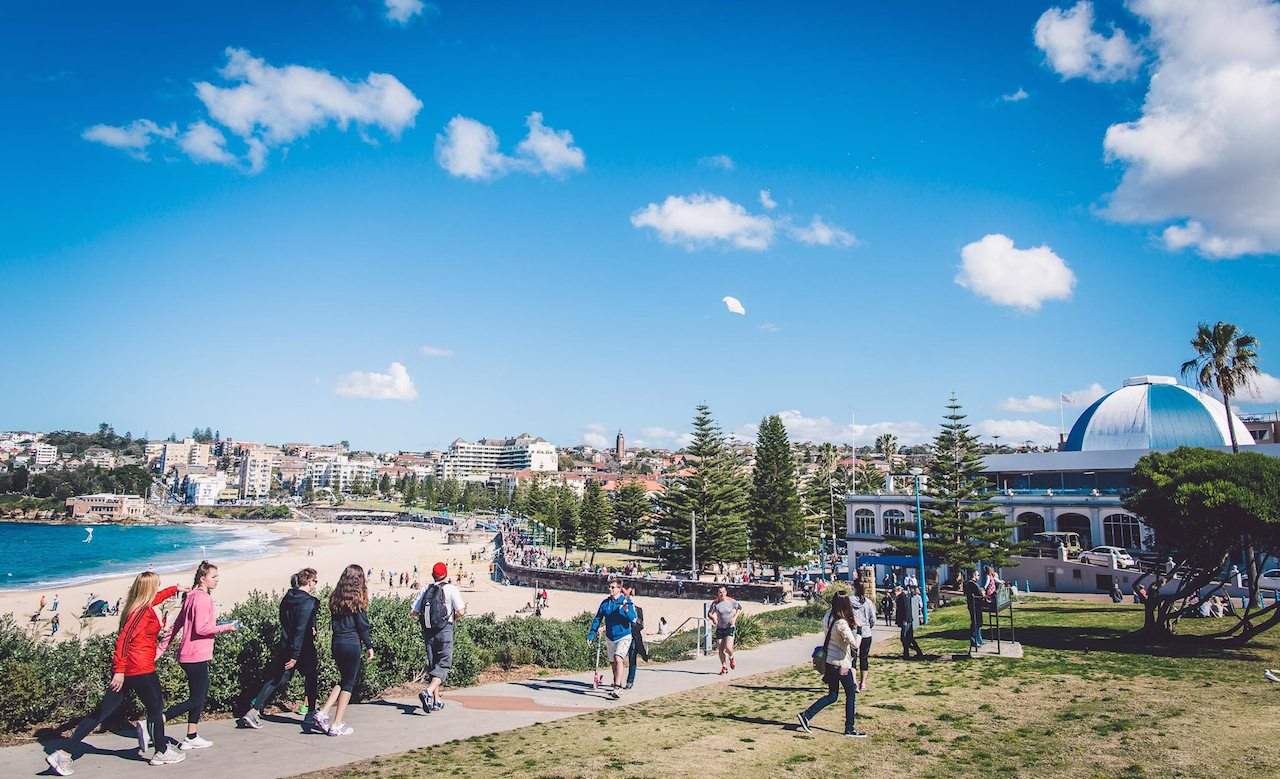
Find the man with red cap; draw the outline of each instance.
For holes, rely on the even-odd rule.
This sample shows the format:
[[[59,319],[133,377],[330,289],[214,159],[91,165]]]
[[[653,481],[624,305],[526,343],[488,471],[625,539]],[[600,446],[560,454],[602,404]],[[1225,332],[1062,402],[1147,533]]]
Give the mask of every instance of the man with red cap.
[[[448,571],[444,562],[437,562],[431,569],[433,583],[423,590],[414,600],[411,608],[412,614],[418,618],[423,631],[423,637],[426,648],[425,674],[429,679],[429,688],[418,696],[426,714],[443,709],[444,705],[439,699],[439,689],[446,680],[451,667],[454,636],[454,622],[465,615],[465,605],[458,587],[448,580]]]

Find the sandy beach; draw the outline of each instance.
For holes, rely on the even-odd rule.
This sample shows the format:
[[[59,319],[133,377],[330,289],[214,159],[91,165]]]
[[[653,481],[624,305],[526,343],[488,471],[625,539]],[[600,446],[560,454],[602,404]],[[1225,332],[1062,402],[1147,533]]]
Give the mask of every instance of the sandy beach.
[[[447,543],[443,529],[297,522],[288,520],[267,526],[281,538],[265,557],[219,562],[221,577],[214,598],[224,611],[254,591],[284,592],[291,574],[304,567],[316,568],[322,584],[335,582],[345,565],[356,563],[374,570],[371,593],[412,594],[411,587],[390,588],[379,579],[381,571],[410,572],[417,566],[420,583],[429,582],[429,569],[439,560],[450,566],[450,577],[459,582],[470,614],[494,613],[498,617],[514,615],[534,599],[532,588],[507,586],[490,581],[487,552],[479,562],[471,562],[472,554],[492,549],[489,534],[475,534],[468,543]],[[42,594],[51,602],[55,593],[60,597],[61,638],[113,632],[117,623],[115,618],[77,619],[92,594],[111,603],[126,595],[133,576],[114,576],[53,589],[0,589],[0,613],[11,613],[20,625],[28,625]],[[636,599],[646,612],[647,633],[655,633],[659,618],[664,616],[671,628],[700,612],[699,602],[685,599],[645,598],[641,592]],[[550,590],[545,617],[567,619],[584,611],[594,611],[605,594]],[[162,573],[162,585],[190,586],[193,571]],[[743,601],[746,613],[756,613],[778,607]],[[37,622],[42,635],[47,635],[51,614],[47,607]]]

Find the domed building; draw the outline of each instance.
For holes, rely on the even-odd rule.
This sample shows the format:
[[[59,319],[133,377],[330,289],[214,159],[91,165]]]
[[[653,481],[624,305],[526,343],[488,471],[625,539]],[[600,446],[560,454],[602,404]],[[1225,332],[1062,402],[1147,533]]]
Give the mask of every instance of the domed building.
[[[1234,428],[1238,445],[1253,445],[1253,438],[1243,422],[1233,413],[1229,417],[1224,403],[1204,393],[1178,384],[1174,378],[1165,376],[1138,376],[1124,380],[1122,387],[1098,399],[1080,415],[1062,447],[1062,451],[1096,451],[1100,450],[1169,449],[1185,446],[1212,447],[1232,445],[1229,425]]]
[[[1136,554],[1153,549],[1154,536],[1141,520],[1124,509],[1122,501],[1138,459],[1152,451],[1171,450],[1185,445],[1230,451],[1233,428],[1238,446],[1280,457],[1280,445],[1265,435],[1258,441],[1236,414],[1228,414],[1224,404],[1210,395],[1182,385],[1169,376],[1145,375],[1125,379],[1121,386],[1088,406],[1079,416],[1057,451],[987,455],[984,459],[984,474],[991,488],[990,498],[1017,522],[1017,539],[1029,540],[1042,531],[1076,533],[1084,550],[1103,545],[1125,548]],[[852,553],[874,559],[889,537],[914,538],[914,496],[891,490],[869,494],[851,494],[846,497],[848,546]],[[1114,581],[1126,590],[1134,575],[1131,571],[1034,557],[1006,570],[1006,576],[1030,583],[1034,590],[1107,592]],[[883,576],[882,566],[877,565],[876,577]]]

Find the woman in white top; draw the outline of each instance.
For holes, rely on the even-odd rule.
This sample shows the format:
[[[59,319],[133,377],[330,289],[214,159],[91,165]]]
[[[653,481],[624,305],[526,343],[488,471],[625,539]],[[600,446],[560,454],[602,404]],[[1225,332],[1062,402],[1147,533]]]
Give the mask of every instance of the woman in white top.
[[[860,618],[849,597],[842,592],[833,596],[831,613],[826,617],[826,661],[823,677],[828,686],[828,694],[820,698],[798,716],[800,727],[807,733],[811,733],[810,722],[821,710],[837,701],[842,686],[846,696],[845,709],[844,736],[857,738],[866,736],[854,727],[855,721],[856,690],[852,667],[857,656],[859,641],[854,631],[860,626]]]
[[[867,687],[867,680],[869,672],[869,655],[872,642],[873,630],[876,620],[876,610],[874,602],[866,596],[864,583],[857,578],[854,582],[854,595],[852,602],[859,624],[856,631],[859,640],[858,655],[858,667],[860,671],[860,678],[857,691],[865,691]]]

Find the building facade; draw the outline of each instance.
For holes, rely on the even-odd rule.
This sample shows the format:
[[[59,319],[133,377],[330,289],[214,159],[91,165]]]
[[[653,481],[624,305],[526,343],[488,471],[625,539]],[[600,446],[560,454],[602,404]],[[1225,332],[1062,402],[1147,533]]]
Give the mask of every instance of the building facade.
[[[443,479],[464,479],[470,477],[487,478],[496,471],[530,470],[535,471],[557,471],[558,455],[556,448],[542,438],[522,434],[516,437],[505,439],[482,439],[477,442],[470,442],[460,439],[454,441],[436,464],[436,476]]]
[[[139,495],[121,495],[102,493],[77,496],[67,499],[66,504],[70,509],[74,518],[101,521],[122,521],[142,518],[144,511],[144,499]]]
[[[205,466],[209,465],[211,456],[211,444],[199,443],[190,437],[181,442],[167,442],[163,444],[159,460],[159,467],[162,474],[166,474],[174,467],[180,465]]]
[[[213,474],[195,474],[187,476],[183,481],[183,490],[184,500],[188,505],[205,506],[211,506],[216,505],[220,502],[221,496],[227,485],[226,475],[220,472]]]
[[[31,445],[32,464],[39,468],[44,468],[52,465],[57,462],[58,454],[57,447],[52,445],[40,442],[36,442]]]
[[[267,499],[270,495],[273,463],[279,453],[261,448],[245,449],[241,456],[239,475],[239,498],[249,500]]]

